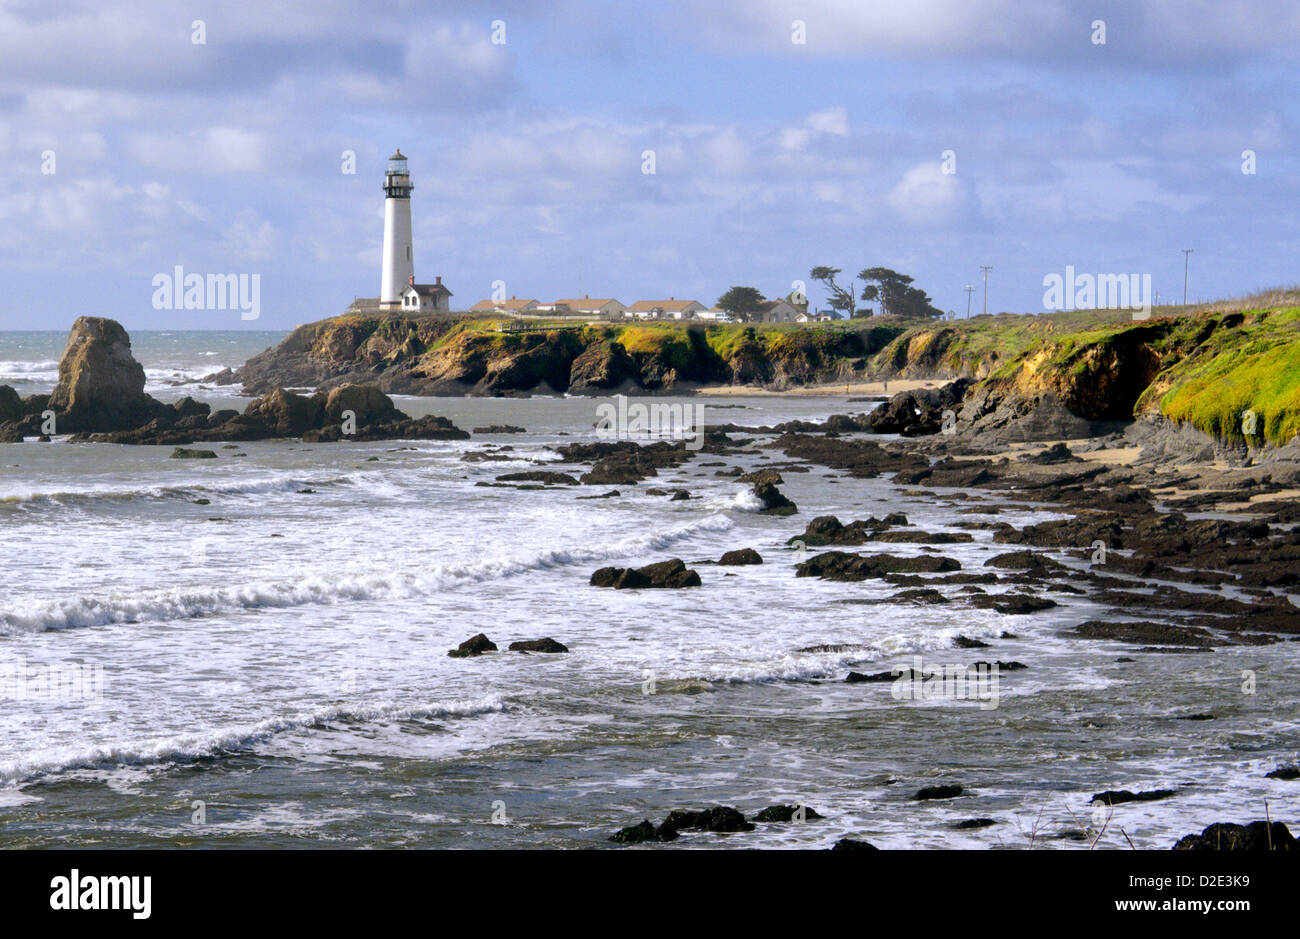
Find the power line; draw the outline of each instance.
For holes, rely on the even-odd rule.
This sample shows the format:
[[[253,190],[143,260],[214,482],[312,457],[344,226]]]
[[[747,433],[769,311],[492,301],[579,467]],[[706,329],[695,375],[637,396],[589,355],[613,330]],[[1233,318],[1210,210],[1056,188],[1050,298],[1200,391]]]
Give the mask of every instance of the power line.
[[[964,288],[968,295],[967,314],[966,318],[970,318],[970,312],[972,295],[976,288],[972,285],[967,284]]]
[[[1194,249],[1181,249],[1185,255],[1185,277],[1184,284],[1183,305],[1187,306],[1188,278],[1190,255]]]
[[[987,315],[988,311],[987,303],[988,283],[988,274],[992,267],[985,265],[981,267],[984,277],[984,286],[983,309],[984,314]]]

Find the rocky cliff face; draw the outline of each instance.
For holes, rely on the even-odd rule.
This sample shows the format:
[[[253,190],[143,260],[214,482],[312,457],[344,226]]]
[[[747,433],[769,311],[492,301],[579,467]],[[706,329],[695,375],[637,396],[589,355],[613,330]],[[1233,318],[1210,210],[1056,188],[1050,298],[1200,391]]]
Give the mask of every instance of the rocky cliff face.
[[[829,329],[800,329],[740,325],[676,326],[611,324],[549,329],[517,329],[494,321],[452,317],[338,317],[299,327],[280,345],[253,358],[228,379],[242,382],[251,393],[264,393],[278,386],[328,388],[344,382],[372,382],[387,393],[442,395],[566,392],[588,394],[669,392],[702,385],[748,383],[779,387],[861,377],[868,358],[904,330],[901,325],[855,324]]]
[[[1156,456],[1200,459],[1285,454],[1295,450],[1300,423],[1300,308],[1284,307],[1240,312],[1202,312],[1141,321],[1102,311],[1031,317],[998,316],[951,324],[918,326],[895,339],[871,362],[871,370],[883,377],[977,378],[955,411],[957,431],[983,445],[1092,436],[1124,430]]]

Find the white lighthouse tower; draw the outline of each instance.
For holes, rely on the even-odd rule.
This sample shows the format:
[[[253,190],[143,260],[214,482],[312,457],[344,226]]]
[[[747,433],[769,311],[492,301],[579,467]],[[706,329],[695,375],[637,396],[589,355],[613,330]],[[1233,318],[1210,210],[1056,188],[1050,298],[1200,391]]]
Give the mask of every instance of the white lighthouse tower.
[[[402,294],[413,282],[413,256],[410,196],[413,189],[410,179],[406,157],[398,149],[389,159],[384,182],[385,199],[385,219],[380,300],[380,308],[396,308],[402,305]]]

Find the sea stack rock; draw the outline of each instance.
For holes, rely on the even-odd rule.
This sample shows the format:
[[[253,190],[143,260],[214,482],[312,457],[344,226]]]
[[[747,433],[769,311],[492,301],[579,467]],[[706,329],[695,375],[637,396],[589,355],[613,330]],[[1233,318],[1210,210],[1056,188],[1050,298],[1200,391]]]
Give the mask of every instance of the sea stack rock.
[[[329,391],[324,407],[326,421],[331,424],[342,423],[346,411],[352,412],[358,426],[389,423],[406,419],[406,415],[396,409],[390,397],[379,390],[376,385],[344,384]]]
[[[136,427],[150,420],[159,404],[143,392],[146,380],[144,369],[133,357],[128,335],[122,326],[112,319],[82,316],[73,323],[67,346],[59,363],[58,382],[50,398],[49,407],[56,412],[59,432],[104,432]]]

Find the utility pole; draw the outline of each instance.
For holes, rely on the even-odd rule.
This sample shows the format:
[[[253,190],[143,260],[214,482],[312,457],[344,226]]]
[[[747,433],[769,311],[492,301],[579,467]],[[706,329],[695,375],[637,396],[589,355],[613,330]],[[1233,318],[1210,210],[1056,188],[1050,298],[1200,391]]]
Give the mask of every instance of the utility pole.
[[[1187,305],[1188,276],[1190,256],[1194,249],[1181,249],[1185,255],[1185,278],[1184,285],[1183,306]]]
[[[971,302],[973,293],[976,288],[972,285],[967,284],[965,288],[968,295],[967,314],[966,318],[970,318]]]
[[[988,314],[987,300],[988,274],[991,269],[991,266],[980,266],[984,276],[984,286],[983,309],[984,314]]]

